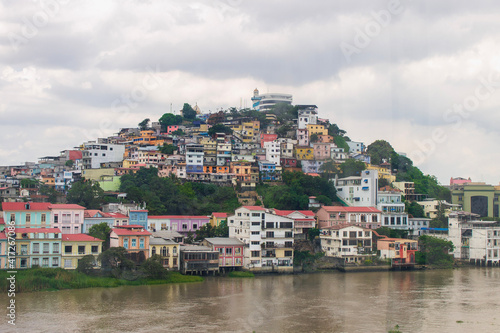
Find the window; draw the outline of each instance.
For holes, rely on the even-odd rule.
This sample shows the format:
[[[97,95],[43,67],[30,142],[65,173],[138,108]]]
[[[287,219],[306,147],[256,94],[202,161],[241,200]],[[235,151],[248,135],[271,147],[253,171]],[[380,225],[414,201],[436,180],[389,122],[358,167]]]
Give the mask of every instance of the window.
[[[128,249],[129,245],[129,240],[128,238],[124,238],[123,245],[124,248],[127,249]]]
[[[187,224],[183,224],[182,227],[183,230],[187,230]]]
[[[39,253],[39,243],[33,243],[32,252],[32,253],[37,254]]]
[[[58,267],[59,265],[59,259],[58,257],[54,257],[53,259],[52,257],[52,267]]]
[[[72,253],[72,246],[65,246],[65,254],[68,254]]]
[[[39,258],[33,258],[32,261],[32,267],[37,266],[39,266]]]
[[[172,251],[174,255],[177,254],[177,247],[174,246],[173,249],[173,251]]]
[[[64,262],[64,266],[65,268],[69,268],[72,267],[72,260],[70,259],[65,259]]]
[[[78,246],[78,254],[85,254],[85,246]]]
[[[28,245],[24,244],[22,245],[21,246],[21,253],[19,254],[23,255],[27,255],[28,253],[27,246]]]
[[[252,231],[251,234],[254,235],[258,235],[261,233],[258,231]]]
[[[285,251],[284,254],[286,257],[291,257],[292,255],[292,251]]]
[[[260,251],[251,251],[251,257],[260,257]]]
[[[193,230],[196,230],[198,228],[197,225],[198,224],[193,224]]]
[[[56,213],[54,216],[54,223],[58,223],[58,216]]]
[[[163,257],[167,256],[168,252],[167,253],[167,248],[164,246],[162,249],[162,256],[165,256]]]
[[[10,216],[10,220],[11,222],[15,222],[15,214],[11,214]]]
[[[58,254],[59,252],[59,243],[53,243],[53,253]]]
[[[252,240],[251,245],[258,245],[261,243],[258,241],[253,241]]]
[[[142,249],[144,249],[145,244],[144,242],[144,238],[140,238],[139,241],[139,247]]]
[[[49,265],[49,258],[43,258],[42,261],[42,267],[48,267]]]
[[[269,238],[274,238],[274,232],[269,231],[267,232],[266,233],[266,237]]]
[[[49,243],[43,243],[43,253],[49,253]]]
[[[30,223],[31,221],[31,214],[27,213],[26,216],[26,223]]]
[[[152,251],[151,252],[153,256],[156,254],[156,247],[152,247]]]
[[[241,255],[241,248],[239,247],[235,247],[235,249],[234,254],[237,255]]]
[[[232,255],[232,248],[228,247],[227,249],[226,247],[225,253],[226,251],[226,255]]]
[[[174,267],[177,266],[177,258],[173,258],[173,265]]]
[[[136,247],[137,246],[136,242],[137,244],[137,240],[138,239],[134,238],[132,239],[131,240],[131,247]]]
[[[91,251],[93,254],[97,254],[98,252],[98,246],[91,246]]]
[[[348,236],[348,232],[346,231],[343,232],[343,237],[347,237]]]
[[[20,267],[22,268],[26,268],[27,266],[27,259],[25,258],[21,258],[20,263]]]

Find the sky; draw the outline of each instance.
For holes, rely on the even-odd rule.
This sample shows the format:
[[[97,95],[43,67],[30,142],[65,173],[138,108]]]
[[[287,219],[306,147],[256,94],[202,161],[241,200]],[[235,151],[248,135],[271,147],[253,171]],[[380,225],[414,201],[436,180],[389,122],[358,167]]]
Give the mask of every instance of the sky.
[[[396,1],[253,0],[87,1],[65,0],[0,0],[0,165],[20,164],[75,147],[84,142],[116,133],[121,127],[133,127],[146,118],[156,121],[164,113],[181,109],[184,103],[198,105],[203,112],[214,112],[231,107],[250,107],[253,90],[293,94],[293,104],[316,104],[321,118],[327,118],[346,131],[351,140],[369,144],[378,139],[389,141],[396,151],[407,154],[425,174],[435,175],[442,184],[449,184],[450,177],[462,177],[495,185],[499,184],[500,153],[495,143],[500,142],[500,112],[500,2],[455,0],[429,1],[400,0]]]

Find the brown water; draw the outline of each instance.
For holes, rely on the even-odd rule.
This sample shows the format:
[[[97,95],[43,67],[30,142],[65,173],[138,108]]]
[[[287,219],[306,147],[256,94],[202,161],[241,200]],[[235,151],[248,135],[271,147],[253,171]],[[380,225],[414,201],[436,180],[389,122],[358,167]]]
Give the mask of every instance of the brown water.
[[[398,324],[402,332],[500,332],[500,268],[467,268],[456,270],[443,270],[408,272],[330,273],[287,276],[263,276],[252,279],[208,278],[203,283],[149,286],[131,286],[107,289],[103,288],[20,294],[16,296],[18,318],[15,329],[6,324],[5,318],[0,324],[0,332],[234,332],[386,332]],[[6,295],[0,295],[1,304],[7,304]]]

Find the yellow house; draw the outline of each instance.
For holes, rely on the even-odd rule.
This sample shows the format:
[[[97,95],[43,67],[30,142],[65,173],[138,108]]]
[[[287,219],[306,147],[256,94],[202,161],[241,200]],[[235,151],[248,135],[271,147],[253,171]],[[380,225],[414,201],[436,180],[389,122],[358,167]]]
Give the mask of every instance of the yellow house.
[[[222,221],[227,220],[228,213],[223,213],[215,212],[211,214],[210,223],[213,227],[217,227]]]
[[[391,164],[389,163],[383,163],[380,165],[374,165],[368,164],[366,168],[368,170],[377,170],[378,172],[378,178],[381,179],[386,179],[389,183],[395,182],[397,176],[393,176],[391,170]]]
[[[66,269],[76,269],[78,266],[78,261],[87,255],[93,255],[97,261],[97,257],[102,251],[102,246],[103,240],[84,234],[62,234],[62,267]]]
[[[301,147],[297,146],[295,150],[295,156],[297,160],[314,160],[314,149],[308,146],[303,146]]]
[[[325,127],[324,125],[308,124],[307,127],[309,138],[312,134],[323,135],[328,135],[328,131]]]
[[[102,176],[114,176],[115,174],[115,169],[113,168],[100,168],[98,169],[86,169],[82,170],[82,177],[86,179],[86,180],[99,181],[104,177]]]
[[[149,243],[150,257],[154,255],[159,255],[162,259],[162,263],[164,268],[171,270],[178,270],[178,262],[179,244],[170,239],[166,239],[161,237],[157,237],[151,236]]]
[[[138,164],[138,160],[132,159],[125,159],[123,162],[123,168],[129,168],[137,164]]]

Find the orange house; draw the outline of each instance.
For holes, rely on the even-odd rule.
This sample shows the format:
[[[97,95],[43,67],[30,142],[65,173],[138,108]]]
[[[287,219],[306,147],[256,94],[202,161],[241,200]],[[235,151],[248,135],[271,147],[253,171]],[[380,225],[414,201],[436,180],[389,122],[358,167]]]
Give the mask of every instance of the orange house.
[[[118,226],[112,229],[110,236],[110,247],[124,247],[127,251],[131,259],[138,263],[148,258],[149,256],[149,241],[152,234],[139,225],[124,225]]]
[[[251,181],[251,166],[252,166],[251,162],[232,162],[231,165],[231,173],[234,173],[238,181],[242,181],[246,182]]]

